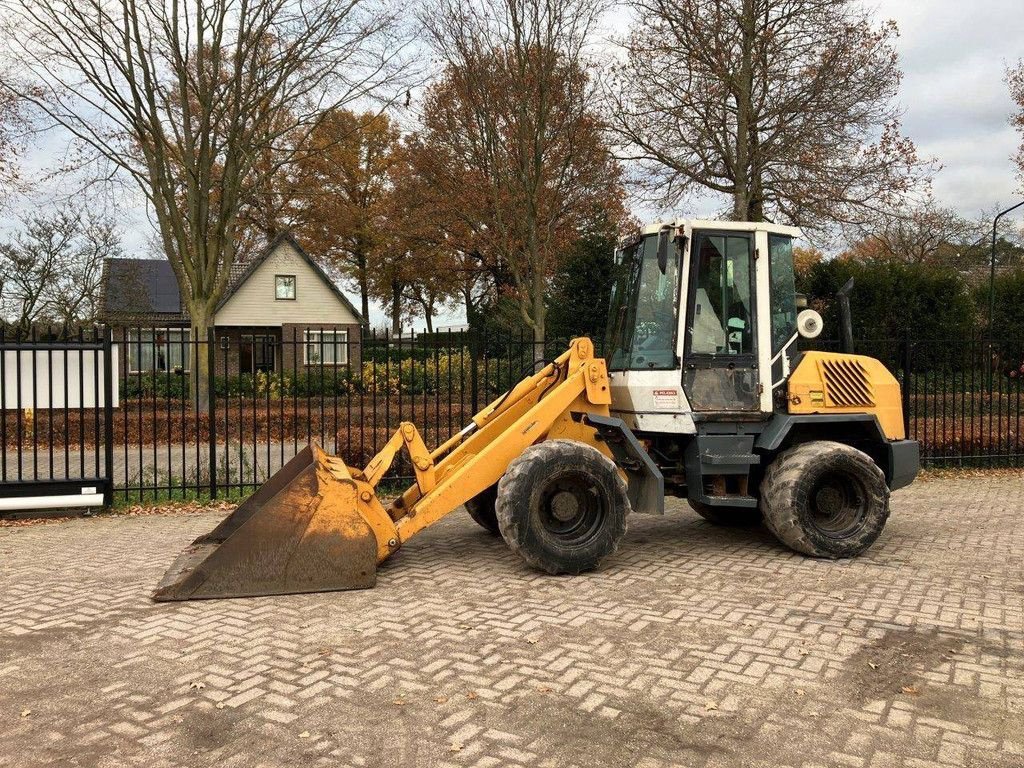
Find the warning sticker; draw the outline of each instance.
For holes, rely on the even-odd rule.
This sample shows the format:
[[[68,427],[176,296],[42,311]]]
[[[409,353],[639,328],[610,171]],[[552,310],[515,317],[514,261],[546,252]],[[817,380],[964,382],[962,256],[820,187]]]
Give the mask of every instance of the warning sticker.
[[[678,390],[674,389],[653,389],[654,401],[654,406],[656,409],[669,410],[675,410],[679,408],[679,397]]]

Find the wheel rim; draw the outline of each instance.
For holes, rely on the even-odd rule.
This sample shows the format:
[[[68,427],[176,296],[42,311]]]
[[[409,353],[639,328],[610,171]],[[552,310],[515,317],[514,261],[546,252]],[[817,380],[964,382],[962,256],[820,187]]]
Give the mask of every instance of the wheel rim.
[[[861,527],[866,517],[868,509],[867,493],[862,482],[854,476],[839,472],[828,472],[811,489],[810,500],[811,521],[817,530],[831,538],[841,539],[847,537]]]
[[[563,544],[570,545],[585,543],[599,530],[604,514],[606,499],[600,486],[588,475],[576,472],[566,472],[552,479],[543,490],[539,507],[540,524],[547,533],[559,539]]]

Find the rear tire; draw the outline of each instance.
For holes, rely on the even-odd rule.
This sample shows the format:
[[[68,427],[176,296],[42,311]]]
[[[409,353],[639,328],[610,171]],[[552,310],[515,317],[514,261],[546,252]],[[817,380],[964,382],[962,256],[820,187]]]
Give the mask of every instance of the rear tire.
[[[500,535],[495,506],[497,498],[498,488],[495,484],[466,502],[464,506],[472,519],[491,534]]]
[[[613,462],[593,447],[579,442],[555,439],[531,446],[512,462],[498,484],[496,511],[501,534],[510,547],[532,566],[551,574],[575,574],[594,569],[615,552],[626,531],[626,516],[630,508],[625,483]]]
[[[760,524],[762,520],[762,512],[757,508],[733,507],[720,507],[707,505],[696,501],[688,500],[688,503],[697,514],[713,525],[724,527],[745,528],[754,527]]]
[[[889,491],[883,472],[868,455],[847,445],[830,441],[814,441],[796,446],[779,454],[768,467],[761,485],[761,507],[766,525],[782,543],[799,552],[816,557],[843,558],[859,555],[871,546],[881,533],[889,515]]]

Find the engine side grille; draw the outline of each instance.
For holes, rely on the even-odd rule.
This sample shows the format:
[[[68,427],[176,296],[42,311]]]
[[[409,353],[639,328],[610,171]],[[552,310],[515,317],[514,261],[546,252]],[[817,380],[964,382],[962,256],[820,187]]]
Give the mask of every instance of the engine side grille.
[[[871,407],[875,405],[874,394],[865,368],[858,360],[827,359],[821,361],[827,399],[827,403],[835,407]]]

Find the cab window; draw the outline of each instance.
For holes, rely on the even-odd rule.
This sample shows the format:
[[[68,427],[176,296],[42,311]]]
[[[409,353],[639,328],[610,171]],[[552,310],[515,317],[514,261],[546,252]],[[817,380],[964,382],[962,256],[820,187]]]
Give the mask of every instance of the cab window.
[[[773,355],[778,353],[786,344],[796,331],[797,312],[792,237],[772,234],[769,238],[769,255],[771,324],[772,346]]]

